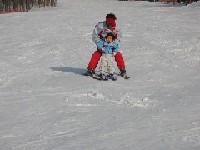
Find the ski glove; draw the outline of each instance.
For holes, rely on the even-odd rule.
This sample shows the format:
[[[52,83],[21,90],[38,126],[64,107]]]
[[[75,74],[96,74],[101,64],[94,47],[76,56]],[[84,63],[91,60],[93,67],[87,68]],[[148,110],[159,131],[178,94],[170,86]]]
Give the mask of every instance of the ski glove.
[[[116,52],[113,52],[112,56],[114,57],[116,54]]]

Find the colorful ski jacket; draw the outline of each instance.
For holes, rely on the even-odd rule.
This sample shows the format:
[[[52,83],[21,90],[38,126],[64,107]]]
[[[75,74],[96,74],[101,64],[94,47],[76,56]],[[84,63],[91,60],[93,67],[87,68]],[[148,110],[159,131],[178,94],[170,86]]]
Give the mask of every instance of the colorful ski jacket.
[[[104,22],[98,22],[93,31],[92,38],[93,41],[96,45],[100,40],[104,40],[106,35],[107,35],[108,32],[112,32],[114,34],[115,38],[115,42],[119,43],[122,37],[122,32],[121,34],[120,28],[119,30],[116,26],[115,30],[111,31],[110,28],[109,30],[106,24],[106,21],[102,21]]]
[[[102,53],[109,54],[113,54],[115,52],[119,51],[119,44],[117,42],[107,43],[106,41],[102,40],[100,40],[97,44],[97,49],[101,51]]]

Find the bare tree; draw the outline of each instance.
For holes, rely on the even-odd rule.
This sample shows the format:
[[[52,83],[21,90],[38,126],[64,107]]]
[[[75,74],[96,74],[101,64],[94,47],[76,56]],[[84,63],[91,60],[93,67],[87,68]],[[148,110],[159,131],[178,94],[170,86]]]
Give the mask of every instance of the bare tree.
[[[28,12],[31,8],[32,7],[35,5],[40,7],[44,6],[43,7],[49,6],[48,7],[50,6],[55,7],[57,3],[57,0],[0,0],[0,13],[5,13],[6,11],[6,13],[14,11],[15,12],[22,11],[20,12],[24,11],[22,12]]]

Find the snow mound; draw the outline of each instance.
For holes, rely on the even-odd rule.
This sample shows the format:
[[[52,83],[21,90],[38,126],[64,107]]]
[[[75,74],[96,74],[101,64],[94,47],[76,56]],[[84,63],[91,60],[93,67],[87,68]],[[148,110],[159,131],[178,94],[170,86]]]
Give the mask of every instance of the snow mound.
[[[125,105],[131,107],[135,107],[146,108],[155,107],[156,103],[155,105],[156,101],[154,100],[149,99],[151,98],[146,97],[142,98],[134,97],[133,94],[129,93],[127,93],[122,97],[121,97],[119,102],[118,103],[118,104]]]
[[[82,94],[83,97],[89,97],[99,99],[104,99],[104,95],[99,92],[95,90],[90,91],[92,92]]]
[[[105,99],[103,94],[96,90],[91,90],[93,91],[90,91],[82,93],[76,94],[78,93],[72,93],[64,98],[64,102],[65,101],[67,106],[82,107],[93,107],[98,106],[100,105],[96,103],[96,100],[101,100]]]

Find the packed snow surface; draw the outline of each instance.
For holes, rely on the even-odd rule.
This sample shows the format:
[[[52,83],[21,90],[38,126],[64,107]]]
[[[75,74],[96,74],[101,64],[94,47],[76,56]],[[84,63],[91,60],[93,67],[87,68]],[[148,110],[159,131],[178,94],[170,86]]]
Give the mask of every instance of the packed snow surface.
[[[200,10],[198,6],[190,7],[179,5],[169,5],[161,3],[157,3],[109,0],[59,0],[57,8],[33,8],[29,13],[13,13],[0,15],[0,150],[7,150],[200,150]],[[87,65],[96,47],[91,38],[92,30],[97,22],[105,20],[106,13],[114,12],[117,17],[117,24],[121,27],[123,34],[121,48],[126,64],[127,73],[132,77],[128,80],[118,77],[118,81],[99,81],[80,75],[86,71]]]

